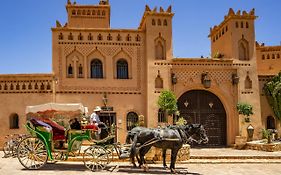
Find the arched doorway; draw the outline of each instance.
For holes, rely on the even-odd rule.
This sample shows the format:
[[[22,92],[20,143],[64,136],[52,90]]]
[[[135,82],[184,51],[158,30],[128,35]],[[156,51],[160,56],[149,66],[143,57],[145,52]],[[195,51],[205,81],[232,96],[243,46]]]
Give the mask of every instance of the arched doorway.
[[[218,97],[212,93],[208,91],[202,90],[192,90],[184,93],[178,100],[178,104],[180,115],[186,119],[188,123],[198,123],[202,124],[205,128],[207,132],[209,138],[209,142],[205,147],[217,147],[226,146],[226,113],[222,103]]]

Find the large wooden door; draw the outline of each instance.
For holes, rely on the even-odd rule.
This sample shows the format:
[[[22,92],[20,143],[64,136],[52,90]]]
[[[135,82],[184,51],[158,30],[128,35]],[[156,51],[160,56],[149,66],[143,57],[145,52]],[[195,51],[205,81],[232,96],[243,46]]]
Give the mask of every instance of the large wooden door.
[[[203,125],[207,132],[208,137],[210,142],[205,147],[220,147],[226,145],[226,113],[224,108],[220,100],[217,96],[210,92],[202,90],[193,90],[185,93],[178,99],[178,105],[181,116],[185,118],[188,123],[198,123]]]

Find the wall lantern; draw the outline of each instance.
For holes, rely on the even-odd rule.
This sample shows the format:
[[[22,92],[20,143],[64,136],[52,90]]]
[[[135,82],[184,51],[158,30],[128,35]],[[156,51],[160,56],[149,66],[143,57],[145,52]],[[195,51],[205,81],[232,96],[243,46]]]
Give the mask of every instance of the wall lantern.
[[[105,108],[107,106],[108,100],[107,95],[108,94],[104,93],[102,98]]]
[[[171,77],[171,81],[173,85],[177,84],[177,78],[174,72],[173,74],[172,72]]]
[[[235,73],[233,73],[232,76],[232,84],[234,85],[239,83],[239,78],[237,74]]]
[[[253,140],[254,128],[251,124],[247,127],[248,139],[248,141],[252,141]]]
[[[204,72],[203,74],[202,72],[201,78],[201,82],[205,88],[210,88],[211,86],[211,80],[209,76],[209,73],[208,72]]]

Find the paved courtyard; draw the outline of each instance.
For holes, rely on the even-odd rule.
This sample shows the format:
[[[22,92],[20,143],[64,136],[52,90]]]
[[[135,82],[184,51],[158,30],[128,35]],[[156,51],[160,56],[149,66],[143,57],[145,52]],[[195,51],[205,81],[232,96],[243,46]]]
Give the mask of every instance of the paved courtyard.
[[[34,171],[24,170],[23,168],[16,158],[2,158],[4,153],[0,152],[0,175],[8,175],[12,174],[19,175],[49,175],[53,174],[60,175],[72,175],[77,174],[81,175],[100,174],[110,174],[114,175],[121,174],[152,174],[156,175],[165,174],[171,174],[168,170],[164,170],[160,164],[150,164],[149,166],[150,168],[148,172],[144,172],[140,169],[135,169],[127,162],[115,162],[111,163],[108,169],[104,171],[96,173],[87,170],[81,162],[62,162],[55,164],[47,164],[43,169]],[[205,175],[281,175],[281,164],[263,161],[264,162],[237,163],[227,162],[216,163],[212,163],[211,161],[206,163],[201,162],[189,164],[177,164],[177,169],[179,172],[178,174]],[[259,152],[259,154],[280,154],[280,152],[274,153]],[[252,152],[247,151],[247,154],[252,154]],[[201,150],[193,150],[198,152]],[[216,151],[209,151],[214,153]]]

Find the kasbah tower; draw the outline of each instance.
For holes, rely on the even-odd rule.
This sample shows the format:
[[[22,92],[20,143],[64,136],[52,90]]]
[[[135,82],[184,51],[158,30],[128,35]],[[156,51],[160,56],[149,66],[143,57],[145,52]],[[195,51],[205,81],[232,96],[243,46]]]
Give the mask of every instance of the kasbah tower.
[[[210,29],[211,52],[212,58],[174,58],[172,40],[172,22],[174,14],[171,6],[166,9],[160,8],[152,9],[147,5],[137,29],[110,29],[110,1],[102,0],[97,5],[84,5],[68,0],[66,6],[68,20],[64,25],[57,21],[56,27],[52,28],[52,64],[53,72],[48,74],[0,74],[0,108],[1,112],[0,137],[0,147],[2,147],[5,135],[25,132],[24,125],[26,121],[25,112],[26,106],[48,103],[81,103],[89,108],[90,113],[97,106],[104,106],[104,98],[107,102],[107,107],[103,110],[100,117],[102,121],[117,124],[117,140],[123,143],[127,132],[138,122],[140,114],[144,116],[145,127],[155,127],[173,122],[173,117],[165,117],[157,105],[158,98],[162,90],[173,90],[178,100],[178,106],[181,116],[191,123],[202,123],[206,129],[210,140],[207,147],[232,146],[235,142],[235,137],[240,135],[247,136],[247,126],[252,125],[254,129],[254,139],[261,139],[261,128],[277,128],[280,132],[280,122],[274,119],[274,115],[262,90],[264,84],[281,70],[280,58],[281,52],[281,46],[266,46],[255,41],[255,21],[257,17],[254,9],[248,12],[230,9],[220,24],[215,26]],[[237,102],[245,102],[253,105],[254,114],[249,123],[243,121],[236,109]]]

